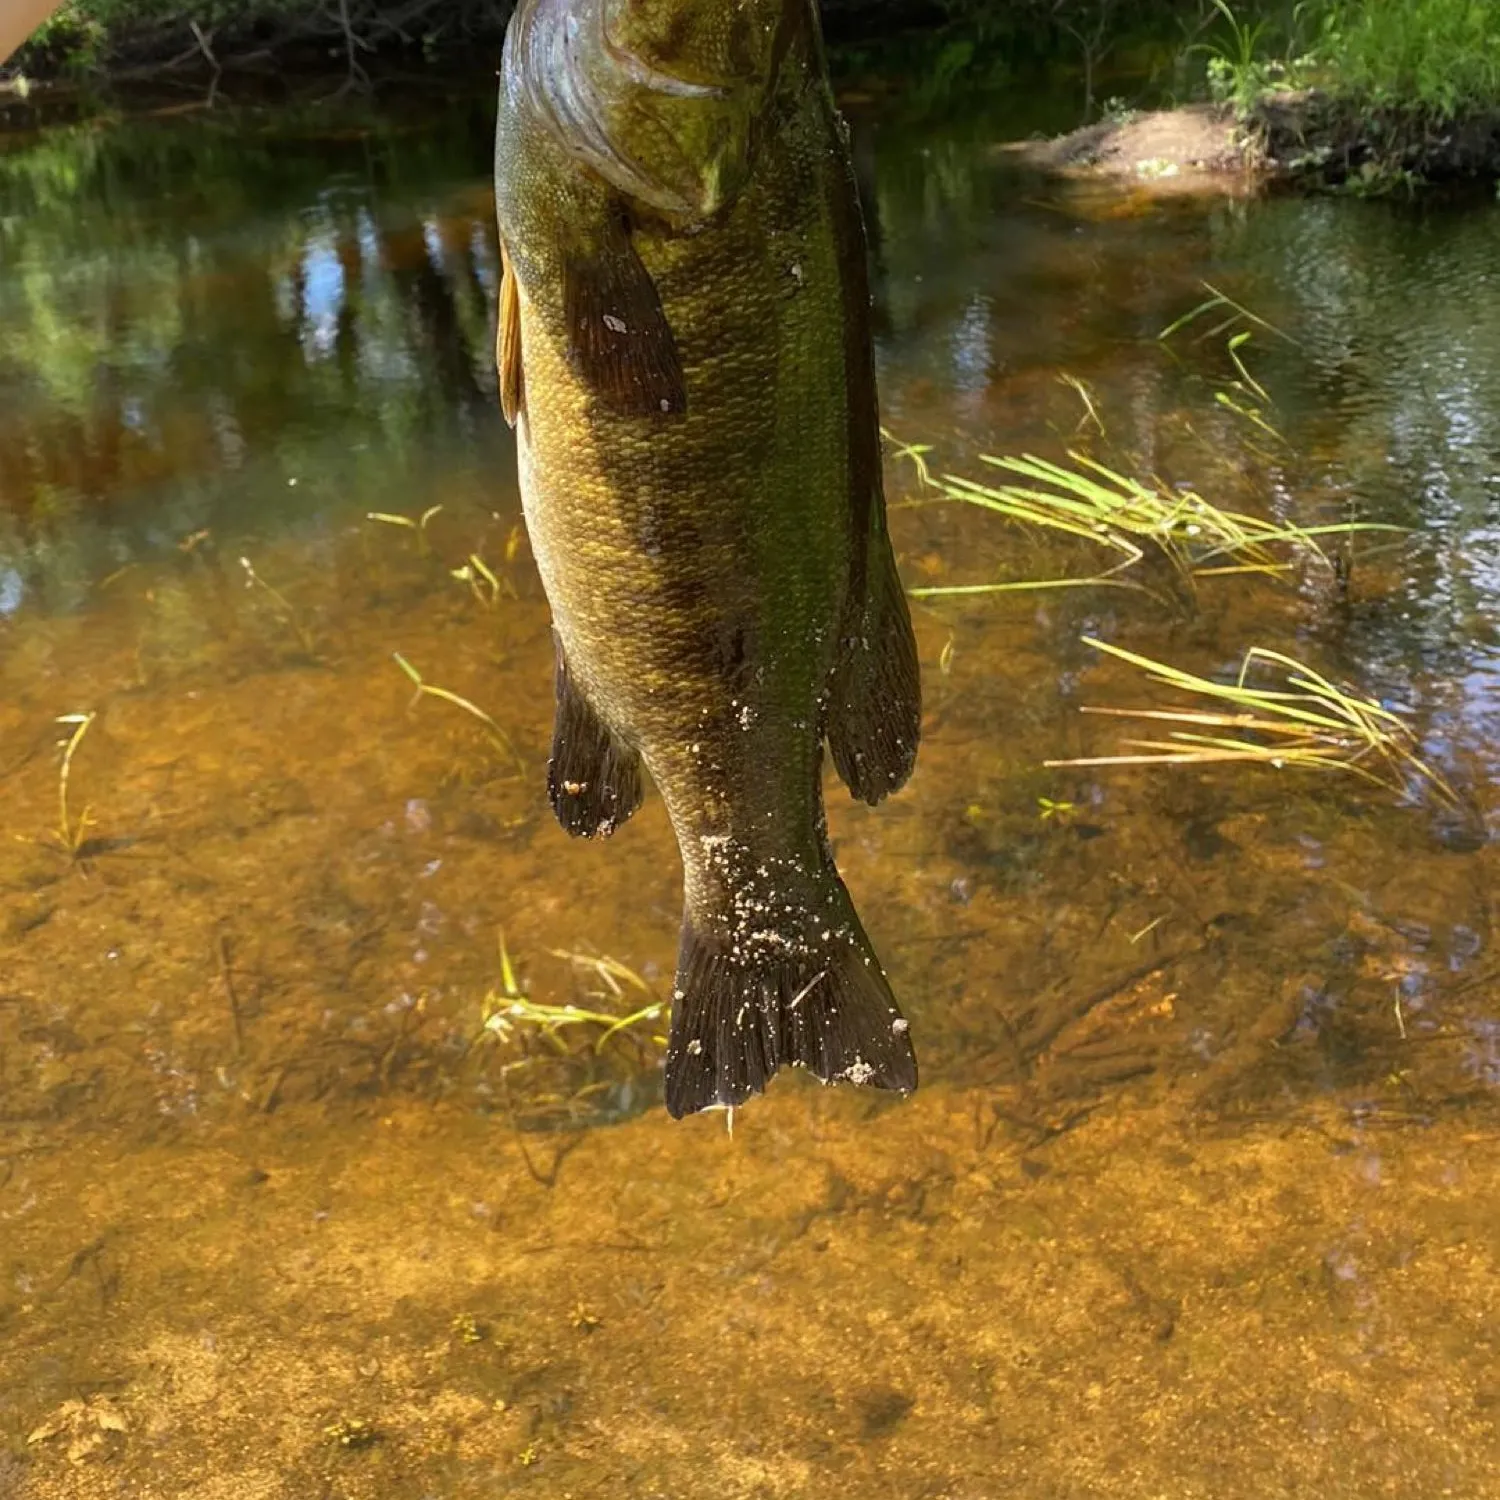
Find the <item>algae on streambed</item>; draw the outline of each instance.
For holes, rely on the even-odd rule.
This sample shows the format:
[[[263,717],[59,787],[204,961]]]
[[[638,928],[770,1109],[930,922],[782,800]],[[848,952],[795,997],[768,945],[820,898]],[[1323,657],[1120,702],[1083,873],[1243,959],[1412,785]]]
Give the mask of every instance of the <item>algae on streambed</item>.
[[[1193,1496],[1486,1494],[1499,1486],[1500,1023],[1493,778],[1500,740],[1493,462],[1500,327],[1488,306],[1447,296],[1487,263],[1494,221],[1345,203],[1144,204],[1091,188],[1038,200],[959,134],[861,144],[876,207],[883,391],[891,429],[934,439],[952,466],[980,451],[1060,453],[1079,439],[1076,379],[1088,384],[1118,463],[1303,526],[1358,514],[1415,528],[1397,550],[1359,550],[1342,590],[1321,575],[1205,581],[1191,610],[1121,591],[921,602],[915,613],[927,685],[926,741],[912,787],[876,813],[835,796],[829,814],[839,859],[913,1023],[924,1083],[908,1102],[786,1078],[735,1120],[664,1117],[650,1041],[529,1061],[481,1034],[488,994],[629,1009],[558,951],[608,954],[666,993],[681,893],[659,800],[607,843],[568,842],[541,791],[551,709],[548,614],[523,545],[505,437],[484,382],[489,203],[462,159],[448,188],[402,173],[399,146],[379,170],[242,206],[142,191],[137,257],[114,274],[94,260],[88,202],[6,221],[24,275],[0,288],[0,380],[10,417],[0,483],[0,1492],[24,1500],[103,1497],[742,1496]],[[1400,706],[1475,816],[1273,772],[1044,770],[1101,744],[1080,703],[1134,703],[1135,683],[1080,643],[1086,633],[1213,676],[1255,642],[1284,644]],[[893,529],[909,583],[1059,574],[1078,558],[967,506],[934,506],[893,466]],[[1297,336],[1255,367],[1280,406],[1281,449],[1213,400],[1223,349],[1157,344],[1208,276]],[[70,766],[70,807],[94,818],[77,852],[48,843],[58,818],[57,716],[98,712]],[[392,653],[500,724],[528,774],[461,708],[413,694]],[[511,586],[492,601],[454,574],[476,553]],[[85,359],[42,338],[47,321],[102,332]],[[441,507],[425,537],[364,517]]]

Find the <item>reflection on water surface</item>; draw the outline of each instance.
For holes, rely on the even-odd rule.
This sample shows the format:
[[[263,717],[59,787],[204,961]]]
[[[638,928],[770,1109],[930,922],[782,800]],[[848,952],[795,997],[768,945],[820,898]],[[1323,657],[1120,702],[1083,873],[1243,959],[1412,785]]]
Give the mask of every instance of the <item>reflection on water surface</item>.
[[[920,606],[928,736],[913,787],[879,813],[835,800],[838,856],[915,1027],[925,1084],[906,1104],[786,1078],[741,1117],[670,1123],[657,1105],[655,1017],[677,930],[678,868],[658,802],[607,845],[570,845],[541,793],[551,702],[547,613],[519,531],[510,442],[494,406],[486,104],[427,119],[297,131],[162,123],[14,141],[0,158],[0,906],[0,1489],[21,1496],[825,1495],[960,1496],[1488,1495],[1500,1488],[1496,1139],[1500,1137],[1493,778],[1500,741],[1500,333],[1495,206],[1159,200],[1009,177],[981,129],[865,129],[859,156],[879,225],[876,276],[887,425],[963,472],[985,453],[1092,451],[1238,508],[1314,525],[1358,517],[1412,528],[1289,578],[1204,579],[1190,608],[1115,589],[1035,593]],[[1110,750],[1116,730],[1078,706],[1141,703],[1141,684],[1079,643],[1085,633],[1212,675],[1257,643],[1285,650],[1398,706],[1469,802],[1462,814],[1288,771],[1047,771],[1042,762]],[[926,497],[893,465],[894,526],[908,582],[925,585],[1085,574],[1098,560]],[[1267,320],[1246,349],[1278,438],[1224,407],[1224,338],[1157,340],[1209,281]],[[609,1041],[504,1018],[525,1003],[649,1014]],[[57,717],[92,712],[60,808]],[[414,690],[392,654],[499,725]]]

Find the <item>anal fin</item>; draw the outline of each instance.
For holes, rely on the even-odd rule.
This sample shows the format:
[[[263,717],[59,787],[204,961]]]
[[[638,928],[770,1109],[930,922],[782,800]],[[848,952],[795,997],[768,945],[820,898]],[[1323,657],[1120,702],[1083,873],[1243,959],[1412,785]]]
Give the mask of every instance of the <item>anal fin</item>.
[[[574,837],[606,837],[627,820],[640,805],[642,794],[640,754],[617,738],[596,713],[570,675],[560,641],[556,646],[556,709],[552,750],[548,766],[548,797],[561,826]]]
[[[882,531],[871,540],[866,594],[862,604],[853,600],[831,681],[827,718],[827,739],[836,769],[854,797],[873,805],[905,784],[915,764],[921,728],[920,670],[910,616],[888,538]]]

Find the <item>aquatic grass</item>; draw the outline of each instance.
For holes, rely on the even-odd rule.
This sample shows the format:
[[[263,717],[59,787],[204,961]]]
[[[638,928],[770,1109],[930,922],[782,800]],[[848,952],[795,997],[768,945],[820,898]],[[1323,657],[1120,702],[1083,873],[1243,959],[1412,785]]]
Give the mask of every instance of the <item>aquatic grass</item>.
[[[1204,280],[1201,284],[1210,296],[1160,331],[1156,341],[1178,358],[1171,342],[1179,334],[1208,318],[1213,320],[1208,328],[1199,328],[1193,342],[1200,344],[1226,334],[1224,349],[1237,376],[1226,385],[1213,383],[1214,403],[1249,423],[1280,446],[1287,446],[1285,438],[1269,419],[1268,410],[1272,404],[1268,390],[1250,371],[1244,355],[1258,328],[1298,348],[1300,341]]]
[[[1040,795],[1037,799],[1038,817],[1039,821],[1045,824],[1050,823],[1063,826],[1069,824],[1077,811],[1076,803],[1063,799],[1056,800]]]
[[[450,570],[450,576],[459,581],[466,583],[477,601],[491,609],[497,606],[502,593],[507,594],[513,599],[517,597],[515,587],[508,577],[502,579],[484,561],[477,553],[471,553],[466,563],[459,568]]]
[[[305,653],[310,657],[317,657],[316,639],[296,608],[282,593],[259,574],[248,557],[242,555],[239,560],[247,576],[246,588],[261,590],[270,600],[283,624],[292,631]]]
[[[571,1055],[575,1050],[563,1033],[577,1033],[587,1051],[598,1057],[614,1037],[661,1020],[667,1007],[649,984],[634,970],[607,955],[593,955],[549,948],[548,953],[597,976],[606,987],[598,999],[624,999],[626,985],[647,997],[648,1003],[625,1013],[584,1007],[573,1003],[551,1003],[533,1000],[519,981],[502,932],[500,938],[501,984],[486,994],[481,1007],[481,1035],[504,1041],[522,1041],[528,1036],[538,1037],[560,1055]],[[653,1032],[646,1037],[654,1045],[665,1045],[666,1037]]]
[[[55,722],[60,726],[71,727],[72,733],[58,743],[62,750],[58,785],[59,815],[57,827],[52,831],[52,838],[63,852],[74,858],[78,857],[88,841],[88,830],[93,821],[91,808],[86,805],[75,820],[71,814],[69,797],[71,776],[74,758],[85,736],[97,717],[97,711],[59,716]]]
[[[484,726],[494,744],[512,760],[520,774],[526,774],[526,764],[510,737],[492,716],[470,700],[452,691],[426,682],[418,670],[400,652],[392,652],[392,658],[416,688],[411,703],[412,708],[424,697],[429,697],[459,708]]]
[[[552,1004],[519,997],[491,1007],[485,1014],[484,1030],[506,1039],[520,1026],[528,1025],[561,1052],[571,1051],[560,1039],[560,1032],[569,1027],[599,1028],[591,1049],[597,1055],[613,1036],[645,1022],[660,1020],[665,1007],[659,1001],[625,1015],[589,1010],[572,1003]]]
[[[366,513],[366,520],[412,531],[417,538],[419,555],[430,556],[431,549],[427,534],[428,525],[444,508],[441,503],[427,508],[415,518],[399,513],[375,511]]]
[[[1025,503],[1019,494],[1010,495],[956,476],[934,475],[926,461],[930,445],[902,443],[883,430],[883,435],[895,445],[897,459],[905,458],[913,464],[921,487],[935,491],[942,500],[961,502],[996,511],[1021,524],[1071,535],[1112,548],[1122,555],[1113,568],[1089,576],[962,585],[938,585],[910,588],[908,592],[914,599],[1019,592],[1075,587],[1119,587],[1145,590],[1143,585],[1115,576],[1143,558],[1144,550],[1100,525],[1086,523],[1077,512],[1079,507],[1048,508],[1045,504]]]
[[[1083,643],[1145,672],[1152,683],[1223,707],[1215,709],[1082,707],[1083,713],[1172,725],[1165,739],[1130,739],[1123,742],[1129,753],[1047,761],[1047,767],[1200,766],[1232,763],[1346,773],[1401,795],[1408,795],[1414,782],[1429,787],[1440,800],[1455,807],[1460,801],[1445,779],[1418,756],[1416,734],[1400,716],[1373,699],[1341,686],[1289,655],[1260,646],[1247,649],[1233,683],[1208,679],[1086,635]],[[1252,687],[1249,680],[1256,671],[1273,673],[1273,686]]]
[[[1076,537],[1115,554],[1114,565],[1092,575],[1032,581],[918,587],[910,591],[915,598],[989,594],[1049,588],[1115,586],[1152,591],[1124,574],[1144,559],[1149,548],[1168,559],[1183,580],[1233,573],[1288,571],[1295,562],[1281,554],[1288,549],[1332,569],[1319,537],[1400,528],[1355,522],[1303,527],[1216,506],[1190,488],[1174,488],[1161,481],[1145,484],[1074,448],[1067,452],[1072,468],[1028,453],[1015,458],[980,454],[982,464],[1029,482],[989,484],[963,476],[932,473],[924,457],[931,449],[922,445],[898,444],[897,455],[913,462],[921,484],[947,499],[992,511],[1022,526]]]
[[[449,570],[449,577],[467,585],[475,600],[488,608],[496,607],[502,595],[518,598],[515,587],[509,578],[498,575],[477,552],[470,552],[463,564]],[[440,503],[429,507],[415,517],[397,512],[373,511],[366,513],[366,520],[411,532],[417,539],[419,557],[430,557],[433,551],[428,534],[428,526],[445,508]],[[505,564],[512,562],[519,548],[518,527],[513,527],[505,542]]]
[[[1168,343],[1179,333],[1210,314],[1222,315],[1211,327],[1199,331],[1197,341],[1202,342],[1228,332],[1243,323],[1249,323],[1295,346],[1301,347],[1298,340],[1207,281],[1203,280],[1199,283],[1209,293],[1209,297],[1162,329],[1157,336],[1158,343]]]

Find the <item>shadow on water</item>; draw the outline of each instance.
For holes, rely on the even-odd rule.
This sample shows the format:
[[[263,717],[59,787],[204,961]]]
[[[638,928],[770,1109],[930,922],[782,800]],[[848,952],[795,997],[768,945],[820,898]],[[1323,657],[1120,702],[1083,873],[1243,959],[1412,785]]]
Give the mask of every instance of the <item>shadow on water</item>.
[[[786,1078],[735,1123],[664,1118],[655,1068],[680,898],[675,852],[658,802],[607,845],[569,844],[543,804],[552,658],[545,605],[523,541],[510,440],[495,408],[487,104],[460,102],[445,116],[314,129],[148,125],[47,134],[0,153],[0,1425],[0,1494],[244,1497],[486,1495],[983,1496],[1485,1495],[1500,1486],[1497,1211],[1500,1068],[1493,780],[1500,743],[1500,299],[1494,253],[1500,206],[1170,199],[1015,178],[976,121],[924,131],[861,126],[856,151],[874,217],[885,421],[947,468],[974,473],[980,453],[1091,451],[1237,508],[1310,525],[1359,517],[1411,530],[1292,576],[1204,579],[1192,603],[1088,589],[918,603],[929,717],[914,785],[878,813],[837,800],[830,817],[840,861],[914,1024],[925,1084],[906,1104]],[[1141,703],[1140,684],[1080,642],[1086,633],[1212,676],[1257,643],[1288,651],[1398,706],[1467,801],[1465,817],[1343,780],[1258,769],[1048,770],[1043,762],[1110,751],[1115,730],[1079,706]],[[937,505],[893,462],[893,525],[910,585],[1088,573],[1098,560],[966,506]],[[1276,326],[1241,350],[1265,388],[1271,436],[1214,398],[1232,376],[1222,338],[1158,340],[1208,280]],[[59,717],[95,713],[59,785]],[[614,1035],[555,1006],[636,1019]]]

